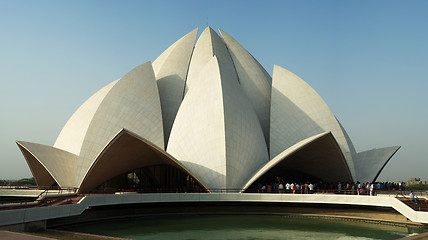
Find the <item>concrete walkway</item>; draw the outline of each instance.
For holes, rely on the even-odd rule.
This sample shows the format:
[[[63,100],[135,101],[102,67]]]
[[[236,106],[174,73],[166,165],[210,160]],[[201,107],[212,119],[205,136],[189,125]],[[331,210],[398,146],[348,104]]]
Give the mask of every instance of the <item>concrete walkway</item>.
[[[0,231],[0,239],[5,240],[50,240],[54,238],[50,238],[37,236],[21,233],[5,231]]]
[[[415,235],[410,236],[408,237],[397,239],[398,240],[427,240],[428,238],[428,231],[427,233],[423,233]]]
[[[58,230],[48,230],[44,232],[41,232],[45,235],[52,237],[52,238],[47,237],[37,236],[29,234],[17,232],[4,231],[0,231],[0,239],[3,240],[42,240],[61,239],[65,239],[70,240],[68,239],[91,240],[129,240],[131,239],[113,237],[101,235],[97,235],[84,233],[64,231]]]
[[[98,195],[89,195],[84,197],[76,204],[71,204],[52,206],[37,207],[21,209],[3,210],[0,211],[0,226],[19,224],[23,224],[51,219],[81,215],[86,209],[94,207],[133,204],[172,203],[208,203],[212,202],[219,203],[237,202],[242,203],[271,203],[298,204],[345,205],[383,207],[395,209],[399,213],[414,223],[428,224],[428,212],[416,211],[395,197],[389,196],[368,196],[348,195],[326,194],[283,194],[233,193],[157,193],[147,194],[132,193],[128,194]]]

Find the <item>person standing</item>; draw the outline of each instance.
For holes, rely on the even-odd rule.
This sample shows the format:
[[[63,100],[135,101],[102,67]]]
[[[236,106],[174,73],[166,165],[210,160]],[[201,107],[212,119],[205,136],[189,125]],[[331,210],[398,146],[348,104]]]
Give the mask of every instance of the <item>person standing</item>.
[[[357,195],[360,195],[361,185],[361,184],[358,180],[357,185]]]
[[[369,187],[370,192],[370,196],[374,196],[373,195],[374,184],[372,182]]]
[[[313,194],[314,190],[314,186],[311,182],[308,186],[309,188],[309,193],[312,194]]]
[[[284,187],[282,183],[279,183],[278,189],[280,194],[284,193]]]

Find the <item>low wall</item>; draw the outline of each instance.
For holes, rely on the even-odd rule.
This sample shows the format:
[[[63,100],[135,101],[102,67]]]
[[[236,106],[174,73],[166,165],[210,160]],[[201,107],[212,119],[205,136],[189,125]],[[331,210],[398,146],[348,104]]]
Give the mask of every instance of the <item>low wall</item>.
[[[342,205],[311,204],[289,203],[267,202],[167,202],[163,203],[150,203],[138,204],[112,205],[93,207],[84,211],[81,215],[54,219],[47,221],[47,227],[54,228],[76,224],[82,224],[107,220],[118,219],[155,217],[168,218],[175,215],[183,216],[188,215],[277,215],[295,217],[351,220],[402,226],[423,226],[419,224],[411,222],[407,218],[390,208],[362,206]]]
[[[428,224],[428,212],[415,211],[394,197],[386,196],[369,196],[347,195],[321,194],[274,194],[242,193],[170,193],[148,194],[136,194],[106,195],[91,195],[83,197],[77,204],[71,204],[55,206],[41,207],[36,207],[23,209],[5,210],[0,211],[0,226],[18,224],[80,215],[88,208],[106,206],[131,204],[158,203],[205,203],[209,202],[224,203],[230,202],[255,203],[271,203],[300,204],[303,206],[306,204],[355,206],[367,206],[392,208],[413,222],[418,223]]]

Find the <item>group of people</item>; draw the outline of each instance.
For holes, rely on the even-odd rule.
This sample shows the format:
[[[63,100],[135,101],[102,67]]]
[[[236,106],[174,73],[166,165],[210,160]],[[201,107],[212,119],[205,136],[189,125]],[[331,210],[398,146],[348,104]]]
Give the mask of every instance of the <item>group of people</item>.
[[[346,194],[353,195],[368,195],[373,196],[375,193],[375,191],[381,190],[400,190],[404,191],[406,186],[404,182],[397,183],[389,182],[383,182],[369,183],[371,182],[362,183],[358,182],[354,183],[344,183],[340,182],[332,183],[323,182],[315,183],[306,182],[306,183],[287,182],[278,177],[273,182],[265,184],[258,183],[257,187],[257,191],[263,193],[280,193],[303,194],[310,194],[315,192],[328,193]]]
[[[276,183],[271,184],[267,184],[263,185],[264,184],[259,184],[259,192],[266,193],[272,193],[272,192],[292,194],[310,194],[314,193],[314,184],[310,183],[301,184],[295,183],[274,182]]]

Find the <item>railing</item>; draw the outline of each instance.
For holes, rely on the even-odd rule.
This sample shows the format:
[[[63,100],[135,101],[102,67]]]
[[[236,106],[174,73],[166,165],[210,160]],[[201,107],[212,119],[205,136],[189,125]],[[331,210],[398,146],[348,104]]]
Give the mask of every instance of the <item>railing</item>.
[[[61,188],[59,189],[46,189],[41,193],[38,195],[37,199],[42,199],[48,196],[49,194],[50,193],[56,195],[63,194],[64,192],[69,193],[74,193],[74,195],[77,191],[77,188]]]
[[[356,189],[322,189],[316,188],[312,190],[308,189],[300,189],[296,190],[288,189],[290,190],[285,189],[281,190],[273,188],[269,190],[267,189],[264,190],[251,188],[253,189],[210,189],[211,193],[259,193],[284,194],[332,194],[355,195],[370,195],[370,191],[365,189],[363,193],[361,193]],[[184,189],[174,188],[153,188],[131,189],[126,189],[108,188],[110,189],[96,190],[91,191],[91,194],[103,194],[126,193],[192,193],[208,193],[205,189],[195,188],[188,188]],[[372,192],[373,196],[378,194],[396,196],[400,195],[404,196],[411,192],[410,191],[394,190],[380,190],[376,189]],[[428,192],[420,191],[413,191],[421,196],[428,194]]]
[[[267,190],[269,189],[264,190],[258,189],[247,189],[244,193],[242,189],[211,189],[211,193],[241,193],[245,194],[248,193],[271,194],[329,194],[352,195],[370,195],[370,191],[366,191],[362,193],[355,189],[316,189],[312,190],[308,189],[290,190],[284,189],[282,190],[274,188]],[[46,189],[37,196],[34,201],[22,200],[11,200],[4,204],[0,204],[0,208],[6,208],[15,207],[19,208],[33,206],[43,203],[45,199],[60,198],[68,198],[77,196],[77,188],[64,188],[60,189],[56,188]],[[197,188],[185,188],[187,189],[179,188],[157,188],[135,189],[112,189],[114,188],[101,191],[95,191],[85,195],[100,194],[113,194],[136,193],[146,194],[153,193],[208,193],[205,189]],[[405,193],[411,191],[393,190],[374,190],[373,195],[381,194],[390,196],[407,198],[408,194]],[[414,191],[421,199],[423,195],[427,193],[422,191],[417,192]]]
[[[23,186],[15,185],[2,185],[1,184],[0,189],[27,189],[38,190],[38,187],[36,186],[29,186],[21,185]]]
[[[375,197],[351,195],[337,195],[333,197],[325,197],[322,193],[308,194],[281,194],[277,193],[273,194],[263,193],[248,194],[235,192],[230,194],[216,193],[196,193],[188,194],[184,193],[172,194],[157,193],[149,194],[132,194],[124,197],[112,195],[105,195],[85,196],[76,204],[72,204],[61,206],[62,211],[45,211],[44,219],[50,219],[78,215],[82,213],[86,209],[97,206],[104,206],[120,204],[147,203],[170,202],[208,202],[212,201],[227,202],[232,202],[236,201],[243,202],[262,202],[295,203],[301,201],[301,203],[342,204],[349,205],[391,207],[412,221],[424,223],[428,224],[428,212],[417,212],[406,204],[392,196],[381,196]],[[29,208],[22,211],[17,211],[13,210],[0,212],[0,225],[15,224],[18,222],[27,222],[40,220],[40,213],[39,209]],[[14,215],[18,217],[11,218],[8,216]],[[53,209],[58,206],[50,205]]]
[[[0,208],[22,208],[39,205],[45,201],[45,199],[50,198],[68,198],[72,196],[77,196],[76,191],[77,193],[77,188],[64,188],[60,189],[56,188],[47,188],[36,197],[33,197],[34,201],[30,201],[21,199],[21,200],[16,199],[14,200],[10,200],[5,203],[0,204]]]

